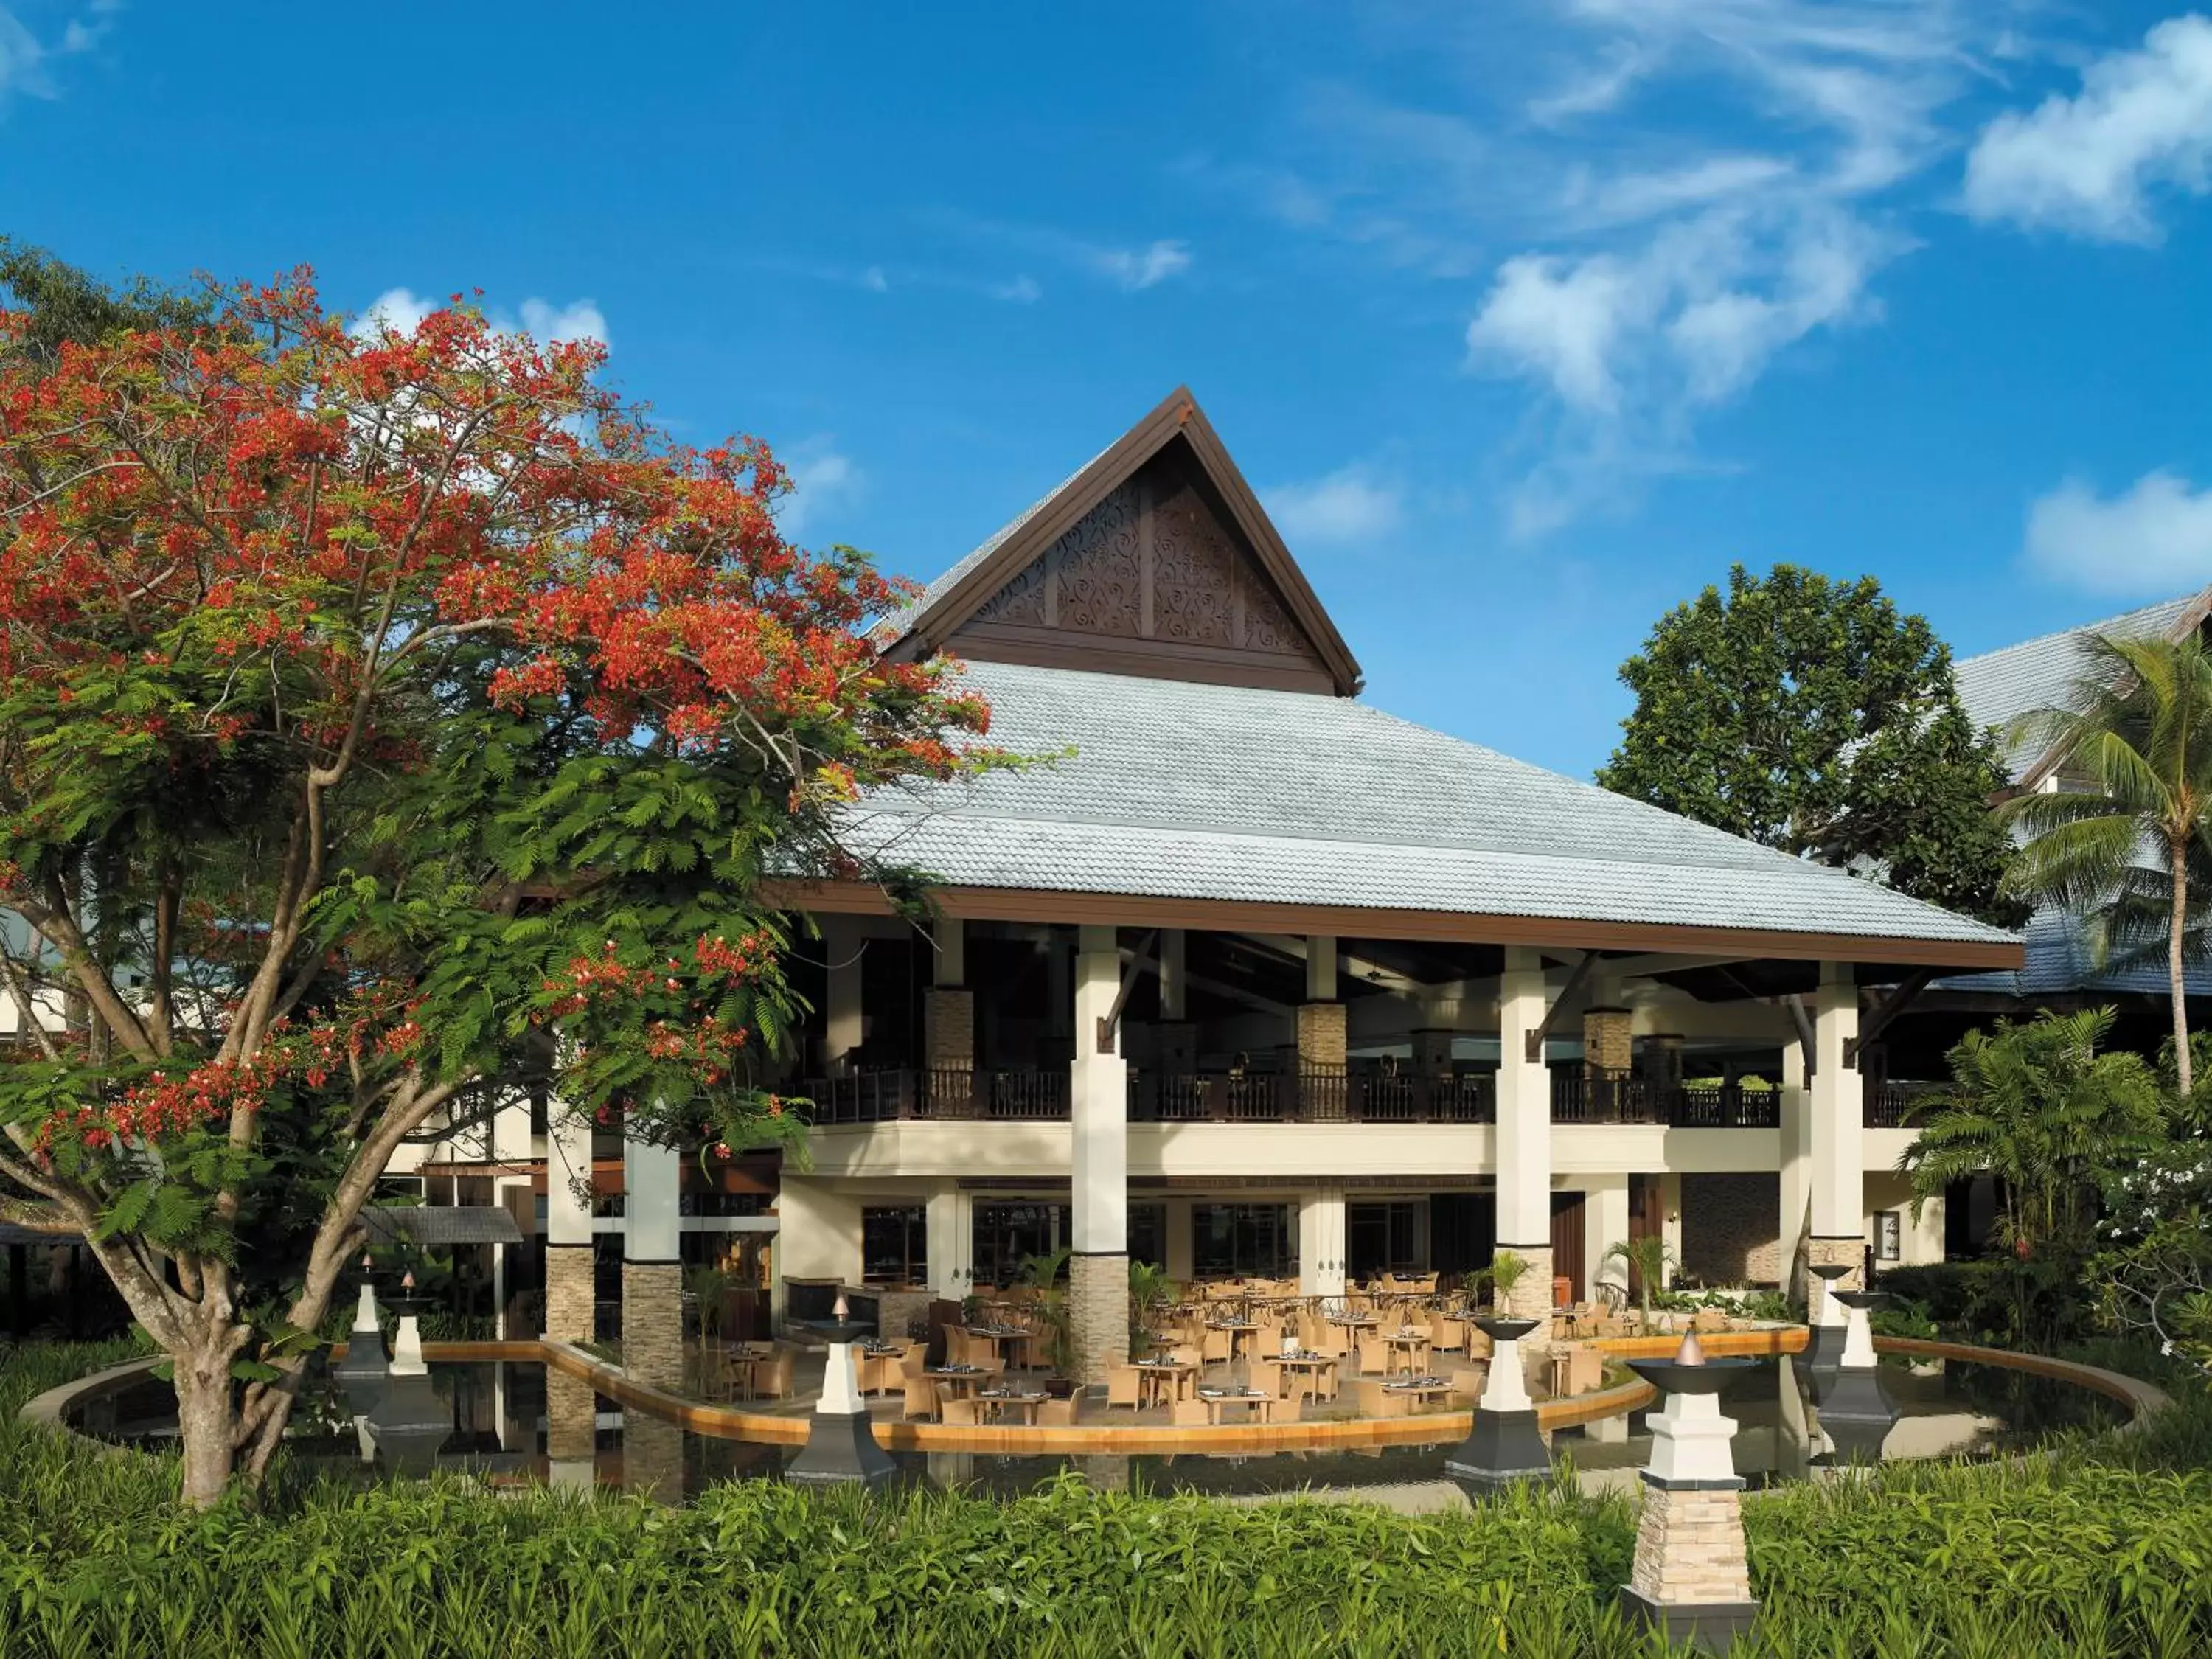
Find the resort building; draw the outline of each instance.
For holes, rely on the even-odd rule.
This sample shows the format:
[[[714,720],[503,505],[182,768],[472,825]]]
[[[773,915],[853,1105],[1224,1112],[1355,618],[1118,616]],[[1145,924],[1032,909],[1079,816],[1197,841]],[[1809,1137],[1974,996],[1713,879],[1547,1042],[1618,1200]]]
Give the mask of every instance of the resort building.
[[[1709,1283],[1784,1283],[1793,1263],[1940,1257],[1940,1205],[1914,1218],[1895,1165],[1908,1138],[1872,1060],[1888,1018],[1930,975],[2019,969],[2021,947],[2010,935],[1389,715],[1361,701],[1358,663],[1194,399],[1180,389],[1088,465],[932,584],[880,636],[888,654],[956,653],[993,708],[992,740],[1038,764],[869,801],[849,827],[871,852],[932,877],[935,923],[919,929],[869,885],[796,884],[781,897],[820,924],[805,1058],[789,1082],[814,1103],[806,1167],[786,1164],[750,1217],[696,1213],[739,1200],[669,1152],[597,1148],[624,1214],[592,1218],[522,1134],[476,1168],[546,1194],[548,1330],[588,1336],[592,1237],[620,1232],[625,1302],[662,1293],[696,1237],[738,1220],[768,1232],[778,1310],[808,1312],[835,1285],[875,1292],[884,1316],[1012,1279],[1024,1257],[1069,1249],[1080,1370],[1092,1376],[1126,1342],[1127,1261],[1150,1260],[1176,1279],[1232,1274],[1291,1279],[1308,1295],[1384,1272],[1468,1272],[1508,1248],[1534,1263],[1516,1300],[1536,1309],[1625,1279],[1607,1247],[1656,1231]],[[555,1144],[556,1172],[591,1159],[592,1148]],[[737,1164],[727,1186],[770,1185]]]
[[[438,1148],[393,1184],[476,1215],[439,1218],[445,1242],[489,1245],[488,1303],[563,1338],[622,1334],[627,1365],[648,1375],[678,1347],[678,1279],[687,1263],[734,1262],[772,1288],[776,1316],[823,1312],[835,1285],[870,1295],[888,1326],[1015,1276],[1024,1258],[1070,1249],[1080,1371],[1093,1378],[1126,1345],[1128,1260],[1153,1261],[1175,1279],[1256,1276],[1326,1297],[1377,1273],[1468,1273],[1507,1248],[1534,1264],[1514,1299],[1530,1311],[1628,1286],[1612,1244],[1660,1233],[1705,1284],[1785,1285],[1798,1264],[1941,1259],[1942,1205],[1914,1216],[1896,1166],[1909,1139],[1880,1061],[1884,1029],[1932,976],[2019,973],[2023,951],[2012,935],[1392,716],[1361,700],[1358,663],[1194,400],[1182,390],[931,586],[879,635],[890,656],[954,653],[993,708],[991,741],[1036,763],[866,801],[848,828],[871,853],[929,876],[934,922],[917,927],[872,885],[794,882],[778,899],[818,924],[799,969],[814,1010],[786,1085],[813,1103],[807,1158],[743,1157],[716,1166],[514,1109]]]

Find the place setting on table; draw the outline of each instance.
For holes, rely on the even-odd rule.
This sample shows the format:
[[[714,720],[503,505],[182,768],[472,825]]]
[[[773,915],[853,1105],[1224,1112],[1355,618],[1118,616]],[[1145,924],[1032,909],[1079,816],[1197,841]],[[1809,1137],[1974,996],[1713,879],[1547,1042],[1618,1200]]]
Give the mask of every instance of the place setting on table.
[[[1186,1381],[1196,1374],[1198,1368],[1191,1363],[1165,1356],[1152,1356],[1134,1362],[1134,1368],[1143,1373],[1146,1388],[1153,1403],[1157,1404],[1163,1384],[1172,1389],[1173,1397],[1180,1398],[1184,1392]]]
[[[1004,1420],[1011,1414],[1025,1425],[1034,1424],[1040,1407],[1048,1396],[1043,1390],[1030,1390],[1012,1387],[986,1387],[974,1395],[977,1401],[989,1409],[994,1419]]]
[[[973,1364],[965,1362],[953,1362],[927,1368],[927,1375],[944,1383],[960,1389],[971,1387],[993,1374]]]

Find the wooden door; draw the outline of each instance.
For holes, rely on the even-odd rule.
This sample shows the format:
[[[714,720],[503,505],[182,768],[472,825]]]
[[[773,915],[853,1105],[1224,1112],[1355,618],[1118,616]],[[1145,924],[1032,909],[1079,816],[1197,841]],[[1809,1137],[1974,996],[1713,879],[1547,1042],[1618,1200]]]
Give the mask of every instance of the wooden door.
[[[1581,1191],[1554,1193],[1551,1196],[1551,1230],[1554,1277],[1568,1280],[1568,1299],[1577,1301],[1587,1298],[1584,1218],[1584,1195]]]

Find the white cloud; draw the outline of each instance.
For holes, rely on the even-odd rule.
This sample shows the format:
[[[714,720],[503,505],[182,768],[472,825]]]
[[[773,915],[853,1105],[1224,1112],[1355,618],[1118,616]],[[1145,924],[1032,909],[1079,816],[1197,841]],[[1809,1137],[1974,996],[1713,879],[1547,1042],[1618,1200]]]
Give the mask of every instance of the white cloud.
[[[1262,492],[1267,511],[1290,544],[1337,544],[1371,542],[1391,533],[1403,521],[1403,491],[1397,484],[1376,478],[1364,467],[1352,465],[1311,482],[1280,485]]]
[[[988,286],[987,291],[992,298],[1015,303],[1031,304],[1041,299],[1042,292],[1041,286],[1027,274],[1020,274],[1009,282]]]
[[[605,345],[610,340],[605,316],[590,299],[580,300],[562,307],[532,295],[521,302],[519,320],[496,309],[486,313],[492,326],[504,332],[525,332],[543,343],[589,340]],[[422,295],[404,286],[388,289],[364,308],[349,329],[356,338],[373,339],[382,328],[410,336],[428,315],[450,303],[450,300]]]
[[[538,341],[550,343],[588,340],[605,345],[610,342],[605,316],[588,298],[558,307],[542,299],[532,297],[523,300],[520,308],[522,329]]]
[[[2045,575],[2098,593],[2159,596],[2212,581],[2212,488],[2194,490],[2185,479],[2162,469],[2145,475],[2124,493],[2106,500],[2080,480],[2069,480],[2032,504],[2027,519],[2024,554],[2029,566]]]
[[[1185,242],[1162,239],[1142,249],[1092,248],[1086,250],[1089,264],[1129,291],[1141,291],[1188,271],[1194,259]]]
[[[1871,271],[1894,252],[1897,244],[1847,213],[1798,204],[1782,210],[1784,222],[1772,226],[1751,211],[1722,208],[1668,224],[1632,254],[1522,255],[1505,261],[1466,336],[1476,367],[1524,375],[1544,384],[1576,416],[1615,422],[1631,414],[1671,426],[1694,407],[1725,401],[1756,379],[1776,353],[1819,328],[1845,322],[1865,309],[1862,291]]]
[[[1874,281],[1914,243],[1899,222],[1905,186],[1926,181],[1962,144],[1957,106],[1986,80],[1985,58],[2010,16],[2012,0],[1510,0],[1475,8],[1446,0],[1398,0],[1389,8],[1360,8],[1336,78],[1304,95],[1281,155],[1218,178],[1284,224],[1444,285],[1475,279],[1464,317],[1468,367],[1534,389],[1505,494],[1510,522],[1528,534],[1619,500],[1655,477],[1722,469],[1698,454],[1696,433],[1707,410],[1741,397],[1807,340],[1879,318]],[[1408,108],[1370,88],[1402,86],[1413,66],[1436,107]]]
[[[809,524],[855,504],[866,494],[866,477],[849,456],[837,450],[831,437],[818,435],[800,441],[781,453],[781,459],[792,480],[793,490],[777,503],[775,510],[779,526],[787,537],[798,538]]]
[[[58,94],[46,65],[51,54],[9,9],[0,6],[0,100],[15,93],[46,100]]]
[[[2202,195],[2212,184],[2212,21],[2193,14],[2161,22],[2149,31],[2141,49],[2118,52],[2090,64],[2082,72],[2081,92],[2071,98],[2054,94],[2031,112],[2006,112],[1983,130],[1968,159],[1965,185],[1966,210],[1978,220],[2006,220],[2107,241],[2155,242],[2161,234],[2148,197],[2160,185]]]

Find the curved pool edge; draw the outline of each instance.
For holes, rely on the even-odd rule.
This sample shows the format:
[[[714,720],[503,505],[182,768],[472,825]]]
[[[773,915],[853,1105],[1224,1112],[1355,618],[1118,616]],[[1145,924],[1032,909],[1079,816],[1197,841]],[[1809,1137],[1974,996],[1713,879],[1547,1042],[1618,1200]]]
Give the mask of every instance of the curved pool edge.
[[[1389,1419],[1334,1419],[1209,1428],[1087,1423],[1058,1428],[1012,1425],[981,1428],[923,1422],[878,1421],[872,1425],[878,1443],[890,1451],[981,1453],[999,1455],[1061,1456],[1215,1453],[1231,1455],[1432,1444],[1465,1436],[1472,1413],[1455,1411]],[[805,1443],[812,1414],[772,1414],[696,1401],[630,1378],[622,1368],[570,1342],[545,1339],[425,1343],[424,1358],[437,1363],[537,1362],[589,1385],[600,1395],[704,1437],[789,1446]],[[2125,1405],[2130,1415],[2110,1432],[2134,1433],[2172,1402],[2163,1389],[2124,1373],[2045,1356],[1937,1340],[1878,1336],[1878,1352],[1954,1360],[2018,1370],[2087,1389]],[[127,1361],[46,1390],[19,1408],[20,1419],[62,1431],[105,1449],[124,1449],[77,1433],[66,1419],[79,1406],[149,1374],[163,1358],[155,1354]],[[1656,1397],[1650,1384],[1633,1379],[1572,1398],[1539,1404],[1539,1423],[1547,1431],[1570,1427],[1640,1409]],[[1717,1357],[1794,1355],[1806,1347],[1810,1334],[1802,1326],[1713,1334],[1699,1339],[1706,1352]],[[1604,1339],[1595,1344],[1611,1358],[1662,1357],[1675,1351],[1678,1337]]]

